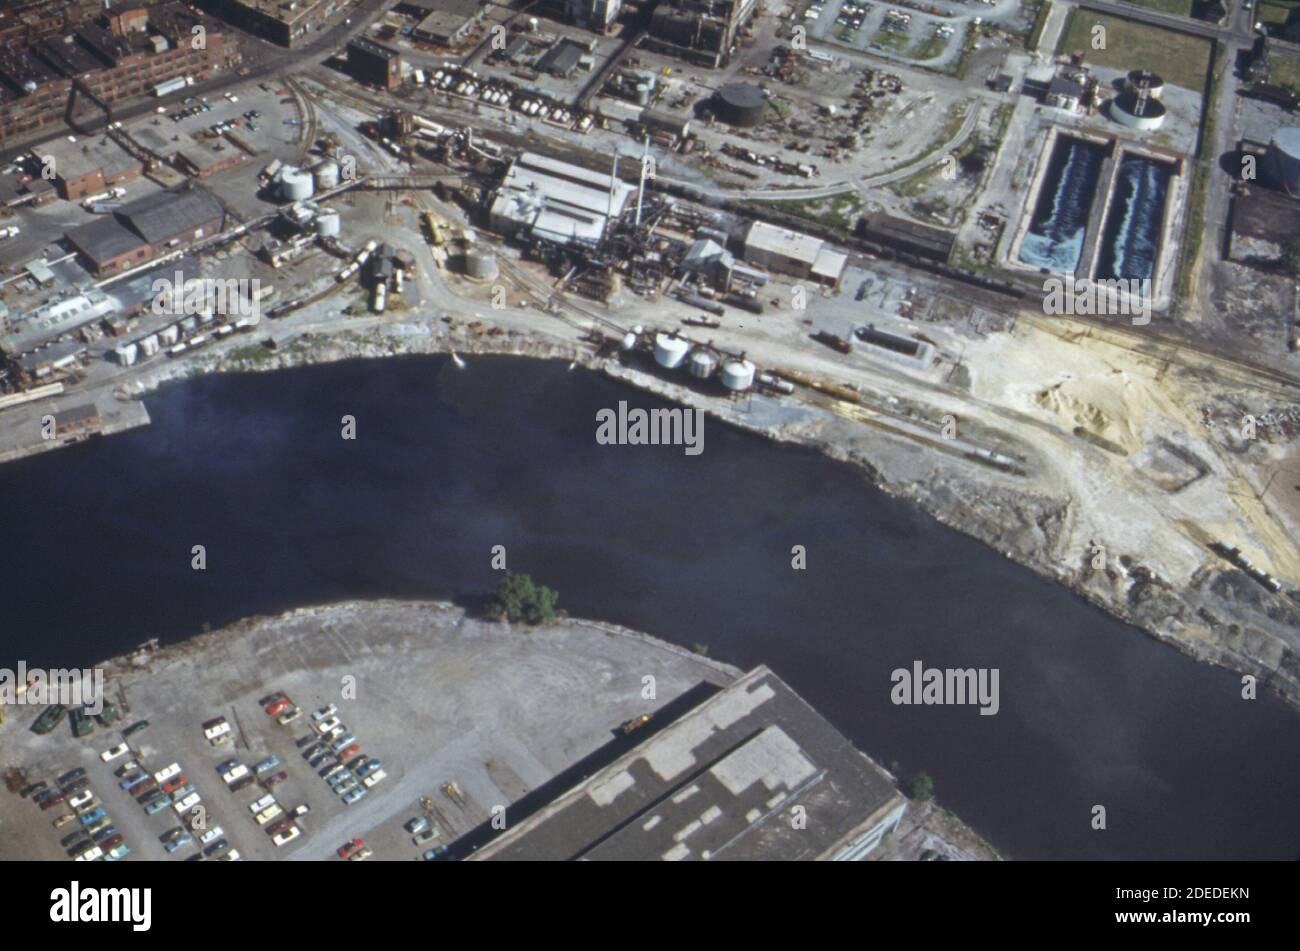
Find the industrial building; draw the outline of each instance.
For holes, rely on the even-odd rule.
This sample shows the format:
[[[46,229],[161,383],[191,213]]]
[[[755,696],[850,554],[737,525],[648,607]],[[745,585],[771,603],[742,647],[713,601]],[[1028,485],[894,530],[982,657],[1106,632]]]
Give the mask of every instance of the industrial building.
[[[65,233],[66,240],[88,263],[95,275],[103,275],[142,264],[164,253],[179,250],[220,232],[224,225],[225,211],[218,200],[202,186],[190,184],[177,189],[156,193],[129,203],[111,213]]]
[[[1300,195],[1300,127],[1284,127],[1277,130],[1270,141],[1265,158],[1265,170],[1274,185],[1292,195]]]
[[[345,5],[346,0],[214,0],[210,5],[227,21],[249,32],[290,48],[309,42],[313,34],[321,29],[332,15]]]
[[[15,35],[27,35],[28,42],[0,46],[0,147],[10,138],[49,125],[58,125],[84,96],[100,109],[110,108],[116,103],[151,91],[163,82],[182,76],[205,77],[212,71],[236,65],[240,56],[234,36],[179,4],[165,4],[148,9],[143,25],[139,17],[109,17],[104,22],[115,23],[123,33],[89,20],[78,20],[72,32],[41,35],[43,30],[11,31]],[[205,43],[200,50],[193,47],[191,27],[201,23],[206,27]],[[70,23],[66,17],[49,19],[50,23]]]
[[[357,81],[387,90],[398,87],[402,81],[402,59],[399,51],[365,37],[356,37],[347,44],[347,67],[349,75]]]
[[[144,171],[143,163],[105,135],[70,141],[66,138],[57,139],[32,149],[31,154],[44,165],[54,171],[54,185],[60,197],[66,200],[78,200],[87,195],[97,194],[117,184],[139,177]]]
[[[870,854],[901,820],[906,806],[891,777],[857,749],[768,668],[760,666],[696,706],[584,781],[508,828],[469,857],[478,860],[861,860]]]
[[[569,78],[576,72],[582,58],[588,51],[584,47],[569,39],[565,38],[551,47],[539,60],[536,66],[536,70],[561,78]]]
[[[716,68],[727,64],[736,49],[741,32],[746,30],[758,6],[757,0],[665,0],[653,11],[646,47],[675,55],[692,62]]]
[[[412,29],[412,35],[417,39],[433,42],[448,46],[454,45],[466,39],[476,26],[483,18],[488,7],[478,0],[419,0],[415,2],[399,4],[397,9],[412,13],[420,18],[418,22]]]
[[[746,234],[744,245],[744,257],[752,263],[776,272],[814,281],[832,287],[837,285],[847,262],[847,255],[827,246],[822,239],[755,220]]]
[[[598,245],[604,237],[610,220],[620,218],[635,188],[609,174],[590,170],[533,153],[523,153],[511,163],[501,184],[496,191],[489,209],[489,227],[503,235],[524,239],[540,239],[563,245],[573,244]]]

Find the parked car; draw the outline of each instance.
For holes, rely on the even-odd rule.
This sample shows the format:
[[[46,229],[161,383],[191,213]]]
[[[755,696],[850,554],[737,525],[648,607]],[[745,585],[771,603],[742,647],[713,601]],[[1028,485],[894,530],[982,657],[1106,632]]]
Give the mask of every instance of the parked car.
[[[349,857],[349,861],[363,861],[371,857],[373,853],[371,849],[367,848],[362,848]]]
[[[345,747],[336,754],[341,761],[345,761],[353,758],[360,752],[360,748],[359,744],[354,742]]]
[[[121,778],[131,773],[136,772],[142,769],[135,760],[130,760],[114,769],[114,776]]]
[[[126,743],[120,743],[100,753],[100,757],[103,762],[109,762],[118,757],[123,755],[128,751],[128,747]]]
[[[273,844],[280,848],[298,838],[301,834],[301,830],[295,825],[287,830],[277,834],[272,837]]]
[[[362,765],[356,768],[356,773],[363,778],[376,771],[382,765],[382,761],[376,758],[370,758]]]
[[[236,758],[231,758],[226,760],[225,760],[216,766],[216,771],[220,774],[225,774],[231,771],[235,766],[239,765],[239,760]]]
[[[325,721],[334,716],[338,711],[338,707],[332,703],[327,706],[319,709],[312,714],[312,719],[318,722]]]
[[[322,734],[327,734],[339,726],[341,721],[337,717],[331,716],[318,722],[316,726],[317,731]]]
[[[168,853],[172,853],[185,846],[193,843],[193,838],[189,833],[185,833],[184,835],[164,845],[164,847]]]
[[[386,773],[382,768],[365,777],[363,781],[365,788],[370,789],[377,785],[386,778]]]
[[[280,765],[281,762],[278,757],[274,755],[270,755],[255,764],[254,769],[257,774],[261,774],[269,771]]]
[[[65,813],[53,820],[53,826],[56,828],[61,828],[70,822],[74,821],[76,817],[73,813]]]
[[[271,788],[286,780],[288,776],[287,772],[282,770],[265,779],[264,784],[267,788]]]
[[[229,787],[232,792],[237,792],[245,788],[255,782],[255,777],[253,773],[248,773],[230,782]]]
[[[230,848],[229,842],[223,838],[212,843],[204,848],[202,854],[207,858],[211,858],[216,856]]]
[[[365,846],[364,838],[356,837],[345,843],[336,850],[339,857],[346,859],[356,851]]]
[[[86,775],[85,769],[81,767],[77,767],[59,776],[57,781],[59,786],[62,787]]]
[[[424,816],[418,816],[407,821],[403,826],[408,833],[415,834],[430,828],[430,823],[428,818]]]
[[[350,805],[358,801],[367,794],[367,789],[362,787],[358,787],[349,790],[342,795],[342,800],[345,804]]]
[[[350,733],[346,733],[336,739],[331,744],[331,748],[337,754],[341,754],[342,751],[355,742],[355,737]]]
[[[449,850],[448,846],[444,845],[432,848],[423,853],[422,857],[424,861],[433,861],[446,860],[450,859]]]
[[[223,830],[221,826],[215,826],[200,834],[199,840],[201,844],[206,845],[223,835]]]
[[[282,725],[287,725],[297,720],[301,715],[301,710],[296,707],[292,707],[280,715],[277,719],[277,722]],[[255,127],[250,123],[250,130],[255,131]]]
[[[164,792],[169,793],[174,793],[188,784],[188,777],[183,773],[162,783],[161,787]]]
[[[66,798],[66,794],[61,791],[52,791],[52,794],[40,800],[39,804],[42,811],[46,811],[64,802]]]
[[[171,797],[164,794],[159,798],[152,801],[144,808],[147,815],[154,815],[171,805]]]
[[[149,726],[149,722],[146,718],[138,721],[123,729],[122,734],[124,738],[129,738],[145,729]]]
[[[264,708],[270,704],[287,696],[283,691],[277,691],[262,698],[257,703]]]

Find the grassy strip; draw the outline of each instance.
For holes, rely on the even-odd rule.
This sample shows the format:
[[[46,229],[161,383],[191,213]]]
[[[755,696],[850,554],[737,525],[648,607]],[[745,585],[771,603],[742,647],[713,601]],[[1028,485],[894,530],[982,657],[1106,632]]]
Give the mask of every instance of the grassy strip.
[[[1211,53],[1211,60],[1202,101],[1202,120],[1196,158],[1193,163],[1192,180],[1187,195],[1187,212],[1175,295],[1178,306],[1188,303],[1194,289],[1192,284],[1195,265],[1200,256],[1205,227],[1205,204],[1211,168],[1210,164],[1214,159],[1214,143],[1216,124],[1216,107],[1219,90],[1220,67],[1225,61],[1225,49],[1221,41],[1215,41]]]
[[[1052,8],[1051,0],[1045,0],[1040,5],[1032,28],[1025,40],[1025,48],[1031,52],[1036,50],[1040,41]],[[1075,15],[1072,10],[1070,16]]]

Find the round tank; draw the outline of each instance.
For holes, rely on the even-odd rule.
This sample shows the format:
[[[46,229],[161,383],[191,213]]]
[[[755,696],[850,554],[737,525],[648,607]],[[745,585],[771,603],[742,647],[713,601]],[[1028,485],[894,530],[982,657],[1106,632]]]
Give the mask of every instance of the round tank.
[[[1283,127],[1276,131],[1269,145],[1266,158],[1268,169],[1276,184],[1291,194],[1300,193],[1300,127]]]
[[[316,233],[323,237],[336,237],[340,234],[341,220],[337,211],[327,208],[321,210],[315,221]]]
[[[1159,129],[1164,123],[1168,109],[1158,100],[1143,93],[1125,92],[1113,99],[1111,107],[1111,117],[1126,127],[1146,131]]]
[[[658,364],[667,369],[674,369],[680,366],[690,349],[690,344],[682,338],[662,333],[657,333],[655,339],[655,359]]]
[[[636,98],[637,104],[644,106],[649,104],[651,87],[646,83],[643,82],[636,85]]]
[[[314,167],[313,172],[314,185],[317,191],[333,188],[340,184],[340,168],[337,162],[327,159]]]
[[[717,367],[717,361],[713,354],[706,350],[698,349],[691,353],[688,362],[688,369],[691,375],[698,379],[707,379],[713,374]]]
[[[467,276],[478,279],[489,279],[495,276],[497,272],[497,265],[494,253],[487,251],[472,248],[465,253],[465,268]]]
[[[313,193],[313,180],[311,174],[292,166],[285,166],[279,174],[279,193],[282,199],[289,201],[300,201],[310,198]]]
[[[637,340],[637,335],[632,332],[628,332],[623,338],[621,344],[621,349],[625,351],[633,350],[636,346]]]
[[[743,359],[729,358],[721,364],[721,381],[724,387],[732,391],[743,391],[748,389],[753,385],[755,374],[755,365],[750,361]]]
[[[713,111],[721,121],[735,126],[750,127],[760,124],[764,116],[767,104],[761,89],[755,85],[747,83],[731,83],[724,86],[715,93],[712,100]]]

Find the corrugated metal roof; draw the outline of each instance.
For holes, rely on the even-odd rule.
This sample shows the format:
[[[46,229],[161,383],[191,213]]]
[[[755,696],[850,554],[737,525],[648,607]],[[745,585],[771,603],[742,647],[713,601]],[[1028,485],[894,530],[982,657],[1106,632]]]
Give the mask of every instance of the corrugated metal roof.
[[[144,197],[128,204],[118,211],[116,215],[152,245],[169,240],[224,216],[224,208],[207,189],[191,186]]]
[[[752,225],[745,241],[746,251],[757,250],[780,255],[789,259],[806,263],[811,266],[816,260],[824,242],[818,238],[779,227],[757,220]]]

